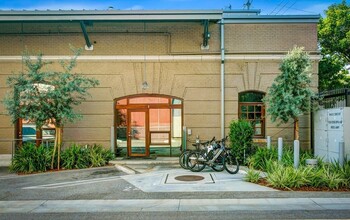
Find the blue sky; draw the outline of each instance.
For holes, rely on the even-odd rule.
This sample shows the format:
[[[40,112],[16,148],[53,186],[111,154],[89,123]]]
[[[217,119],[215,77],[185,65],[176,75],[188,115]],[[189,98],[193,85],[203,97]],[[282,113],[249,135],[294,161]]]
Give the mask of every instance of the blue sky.
[[[64,10],[68,10],[72,9],[76,10],[87,9],[85,10],[94,9],[100,10],[107,9],[111,6],[115,9],[126,10],[158,10],[163,9],[167,10],[178,9],[192,9],[196,10],[215,9],[223,9],[230,5],[232,9],[243,9],[243,4],[247,2],[247,0],[156,0],[158,1],[152,0],[59,0],[61,1],[53,0],[0,0],[0,10],[24,10],[47,10],[45,9],[56,10],[60,9]],[[251,8],[254,9],[261,9],[261,14],[280,14],[323,14],[324,10],[330,5],[334,3],[340,3],[342,0],[260,0],[253,0]]]

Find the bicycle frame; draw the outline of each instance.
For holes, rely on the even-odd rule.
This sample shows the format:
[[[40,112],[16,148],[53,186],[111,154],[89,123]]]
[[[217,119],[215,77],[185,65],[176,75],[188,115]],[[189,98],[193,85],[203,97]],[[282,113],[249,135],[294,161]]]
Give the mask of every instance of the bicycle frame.
[[[219,150],[215,153],[214,157],[210,160],[209,161],[204,158],[199,158],[198,161],[201,162],[202,162],[210,166],[212,166],[216,160],[221,154],[225,149],[222,145]]]

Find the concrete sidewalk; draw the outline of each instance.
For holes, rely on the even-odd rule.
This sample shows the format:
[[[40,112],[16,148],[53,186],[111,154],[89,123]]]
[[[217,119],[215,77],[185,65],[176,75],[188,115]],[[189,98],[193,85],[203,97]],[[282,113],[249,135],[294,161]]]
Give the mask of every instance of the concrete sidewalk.
[[[267,199],[148,199],[126,200],[41,200],[19,201],[0,201],[0,213],[58,213],[105,212],[177,212],[200,211],[252,211],[275,211],[298,210],[306,211],[315,210],[349,210],[350,206],[350,198],[269,198]]]
[[[244,177],[246,173],[246,168],[242,167],[238,173],[233,175],[225,171],[219,172],[213,171],[210,167],[206,167],[202,172],[194,172],[181,168],[177,158],[163,157],[165,158],[158,158],[154,160],[150,159],[124,159],[120,158],[110,162],[116,165],[116,168],[131,175],[122,176],[122,178],[141,190],[145,192],[200,192],[249,191],[277,191],[274,189],[244,181]],[[181,179],[186,179],[185,181]]]
[[[203,171],[196,173],[180,168],[176,158],[162,158],[158,160],[117,160],[112,163],[132,170],[137,173],[126,175],[118,171],[113,167],[97,168],[30,175],[13,178],[1,177],[2,188],[0,206],[0,218],[9,219],[29,218],[34,219],[43,214],[46,218],[54,219],[52,214],[58,213],[56,219],[60,219],[65,214],[69,220],[80,213],[92,215],[87,219],[92,219],[98,215],[104,216],[126,213],[127,220],[134,213],[142,213],[133,219],[139,219],[148,214],[153,219],[165,219],[169,215],[175,218],[182,216],[185,220],[191,212],[204,213],[202,219],[210,219],[224,217],[228,219],[236,218],[237,210],[248,213],[244,219],[251,218],[251,214],[259,219],[264,212],[262,219],[285,219],[285,212],[295,219],[295,213],[299,213],[298,217],[309,218],[338,218],[340,211],[344,218],[350,218],[350,192],[285,192],[243,181],[245,170],[241,170],[238,174],[232,175],[226,172],[214,172],[211,168],[207,168]],[[94,176],[94,172],[107,174],[104,176]],[[189,176],[192,181],[185,181]],[[104,169],[103,172],[97,169]]]

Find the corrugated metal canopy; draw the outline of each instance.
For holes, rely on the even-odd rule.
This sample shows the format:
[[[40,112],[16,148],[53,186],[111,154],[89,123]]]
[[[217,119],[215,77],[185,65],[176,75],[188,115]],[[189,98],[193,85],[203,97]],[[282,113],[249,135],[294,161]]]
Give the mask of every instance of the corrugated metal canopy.
[[[51,11],[50,10],[44,11],[38,11],[0,11],[0,22],[12,22],[35,21],[78,21],[82,20],[101,21],[185,21],[208,20],[217,21],[221,19],[223,11],[221,10],[163,10],[159,11],[137,10],[131,10],[127,11],[121,10],[73,10],[69,11],[65,10]]]

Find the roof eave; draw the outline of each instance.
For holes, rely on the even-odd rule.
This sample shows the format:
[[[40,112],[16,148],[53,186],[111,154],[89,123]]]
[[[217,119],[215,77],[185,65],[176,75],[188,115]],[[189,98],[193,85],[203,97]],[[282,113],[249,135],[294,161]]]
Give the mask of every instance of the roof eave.
[[[318,23],[320,18],[320,15],[266,15],[244,16],[228,16],[224,14],[224,23],[227,24],[246,24],[253,23],[251,24],[260,23]]]
[[[35,21],[78,21],[82,20],[103,21],[167,21],[198,20],[212,20],[219,21],[222,17],[222,10],[200,10],[196,11],[188,10],[175,11],[171,10],[159,11],[118,11],[120,10],[90,11],[85,10],[77,11],[65,11],[0,11],[0,21],[5,22]]]

